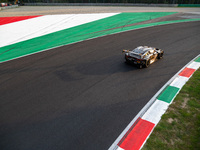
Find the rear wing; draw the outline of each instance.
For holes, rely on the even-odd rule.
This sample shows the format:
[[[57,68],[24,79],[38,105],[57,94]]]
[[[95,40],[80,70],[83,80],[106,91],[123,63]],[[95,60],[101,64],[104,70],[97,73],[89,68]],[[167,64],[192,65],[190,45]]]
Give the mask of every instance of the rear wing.
[[[123,52],[128,53],[130,52],[130,54],[137,55],[137,56],[141,56],[142,55],[129,50],[122,50],[122,54]]]
[[[130,50],[122,50],[122,54],[124,52],[128,53]]]

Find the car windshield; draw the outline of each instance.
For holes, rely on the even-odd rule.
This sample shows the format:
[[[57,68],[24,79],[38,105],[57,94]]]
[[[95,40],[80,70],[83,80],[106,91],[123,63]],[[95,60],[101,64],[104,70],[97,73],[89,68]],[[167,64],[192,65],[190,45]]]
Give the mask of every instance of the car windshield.
[[[141,46],[139,47],[138,47],[131,51],[135,52],[133,53],[143,54],[148,51],[148,48],[146,48]]]

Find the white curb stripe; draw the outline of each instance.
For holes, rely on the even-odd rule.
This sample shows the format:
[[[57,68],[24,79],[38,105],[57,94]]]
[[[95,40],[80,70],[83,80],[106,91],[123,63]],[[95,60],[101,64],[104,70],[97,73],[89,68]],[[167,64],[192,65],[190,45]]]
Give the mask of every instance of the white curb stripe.
[[[156,126],[159,121],[160,121],[161,117],[166,111],[169,105],[170,104],[163,101],[157,100],[152,104],[152,105],[143,116],[142,119],[143,119],[150,122],[155,124]]]
[[[124,149],[118,146],[119,147],[115,150],[124,150]]]
[[[99,13],[97,14],[80,14],[52,15],[48,15],[29,19],[12,23],[3,25],[0,26],[0,34],[1,32],[0,41],[0,47],[1,47],[12,44],[27,40],[44,35],[73,27],[91,22],[108,17],[115,15],[120,13]]]
[[[198,69],[200,67],[200,63],[196,62],[192,62],[190,65],[189,64],[187,68]]]
[[[177,87],[177,88],[181,89],[184,85],[189,79],[189,78],[181,76],[177,76],[174,80],[170,85],[171,86]]]

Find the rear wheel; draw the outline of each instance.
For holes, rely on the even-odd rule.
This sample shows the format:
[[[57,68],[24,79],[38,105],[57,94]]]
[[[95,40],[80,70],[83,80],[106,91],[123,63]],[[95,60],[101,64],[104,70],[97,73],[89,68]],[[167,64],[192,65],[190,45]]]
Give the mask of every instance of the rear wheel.
[[[161,59],[163,57],[163,53],[161,53],[158,55],[158,59]]]
[[[150,64],[150,59],[148,60],[146,60],[145,67],[148,68]]]
[[[130,61],[127,59],[125,59],[125,63],[130,64]]]
[[[129,64],[131,62],[126,58],[126,54],[125,56],[125,63]]]

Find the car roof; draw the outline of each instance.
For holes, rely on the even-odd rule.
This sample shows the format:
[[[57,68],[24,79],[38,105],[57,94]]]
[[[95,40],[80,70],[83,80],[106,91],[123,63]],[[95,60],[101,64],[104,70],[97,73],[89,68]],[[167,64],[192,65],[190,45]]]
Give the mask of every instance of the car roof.
[[[146,46],[140,46],[132,50],[132,52],[140,54],[143,54],[148,51],[154,49],[154,48]]]

